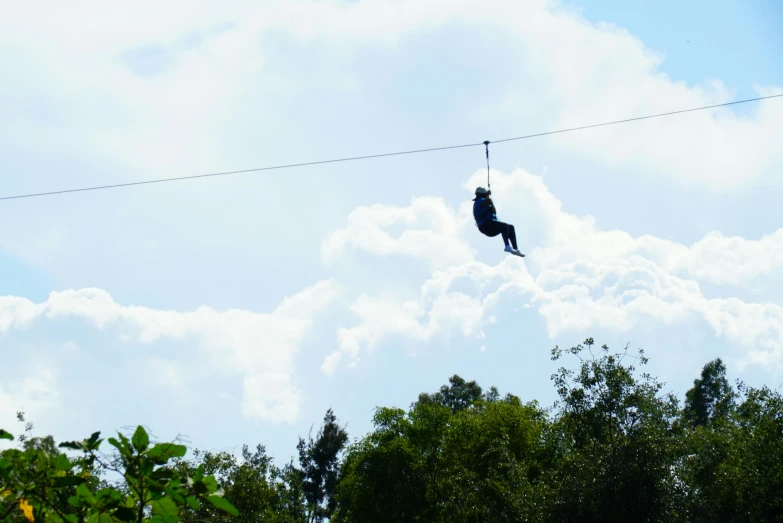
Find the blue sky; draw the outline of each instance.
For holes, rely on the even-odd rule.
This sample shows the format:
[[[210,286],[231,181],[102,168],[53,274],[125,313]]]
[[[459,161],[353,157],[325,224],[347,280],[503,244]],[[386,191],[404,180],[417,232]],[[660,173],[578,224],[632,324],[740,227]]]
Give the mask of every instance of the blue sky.
[[[0,425],[15,428],[14,411],[25,409],[40,431],[65,439],[142,423],[164,440],[185,433],[196,448],[229,449],[262,443],[282,462],[294,454],[296,441],[332,407],[354,437],[368,431],[375,405],[407,406],[422,391],[434,391],[454,373],[545,404],[553,400],[551,349],[595,337],[596,343],[644,348],[652,371],[681,395],[710,358],[724,357],[731,377],[776,386],[783,381],[783,232],[780,226],[783,100],[492,145],[492,185],[501,218],[515,223],[525,260],[505,256],[500,239],[481,238],[469,218],[471,191],[486,178],[482,147],[127,188],[0,202]],[[677,4],[673,2],[401,2],[397,12],[384,2],[290,2],[284,6],[243,1],[163,6],[143,1],[132,10],[85,0],[71,9],[53,5],[44,19],[30,7],[16,6],[0,24],[0,95],[6,114],[0,126],[0,176],[2,196],[491,140],[783,92],[782,8],[773,1]]]

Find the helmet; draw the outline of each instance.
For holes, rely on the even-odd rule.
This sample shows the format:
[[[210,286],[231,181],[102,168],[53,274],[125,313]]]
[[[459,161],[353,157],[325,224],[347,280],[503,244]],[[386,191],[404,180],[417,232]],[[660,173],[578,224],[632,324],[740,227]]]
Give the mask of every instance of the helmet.
[[[475,191],[475,195],[478,197],[485,197],[491,195],[491,190],[488,190],[482,187],[478,187]]]

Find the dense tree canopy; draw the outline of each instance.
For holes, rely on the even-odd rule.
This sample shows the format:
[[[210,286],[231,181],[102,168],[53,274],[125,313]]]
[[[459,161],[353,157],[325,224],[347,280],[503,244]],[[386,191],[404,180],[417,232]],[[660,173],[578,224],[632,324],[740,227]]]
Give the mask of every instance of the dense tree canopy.
[[[173,443],[151,444],[144,428],[109,439],[115,453],[108,458],[96,452],[102,441],[97,432],[83,441],[57,444],[52,436],[31,437],[32,425],[18,415],[25,428],[17,447],[0,453],[0,521],[107,522],[119,521],[182,522],[431,522],[545,521],[550,522],[676,521],[719,522],[783,521],[783,399],[777,390],[728,383],[725,364],[719,359],[707,363],[681,402],[650,375],[637,370],[648,362],[642,351],[613,353],[590,339],[568,350],[552,349],[552,360],[571,359],[576,365],[560,367],[552,377],[559,399],[551,408],[488,388],[454,375],[435,393],[422,392],[409,408],[377,407],[371,432],[349,444],[348,434],[329,408],[315,437],[298,439],[298,461],[277,467],[262,445],[243,447],[241,455],[193,450],[186,460],[186,447]],[[0,431],[0,438],[14,440],[8,431]]]

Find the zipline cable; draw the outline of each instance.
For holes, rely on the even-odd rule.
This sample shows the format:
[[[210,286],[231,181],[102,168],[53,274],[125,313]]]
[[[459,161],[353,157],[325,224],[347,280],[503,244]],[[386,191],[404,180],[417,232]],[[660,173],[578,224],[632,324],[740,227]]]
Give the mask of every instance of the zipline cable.
[[[0,197],[0,201],[97,190],[176,181],[243,173],[265,171],[351,161],[401,155],[414,154],[486,145],[488,161],[488,141],[476,143],[431,148],[396,152],[318,161],[256,168],[241,170],[168,178],[80,188]],[[752,102],[774,98],[783,97],[783,93],[774,95],[719,104],[638,117],[547,132],[497,140],[493,143],[500,143],[580,130],[666,116],[683,113]]]
[[[488,180],[487,187],[488,191],[491,190],[490,181],[490,174],[489,153],[489,148],[490,141],[488,140],[484,142],[483,142],[485,146],[486,151],[487,169],[487,174]]]

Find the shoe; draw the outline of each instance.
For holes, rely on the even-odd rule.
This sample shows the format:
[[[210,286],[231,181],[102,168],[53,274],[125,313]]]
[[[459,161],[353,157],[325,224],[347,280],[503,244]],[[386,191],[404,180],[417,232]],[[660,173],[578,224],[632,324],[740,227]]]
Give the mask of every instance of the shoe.
[[[512,254],[513,254],[520,257],[525,257],[525,254],[522,253],[518,250],[512,250]]]
[[[506,245],[504,249],[504,251],[510,253],[514,254],[515,251],[514,250],[510,245]]]

